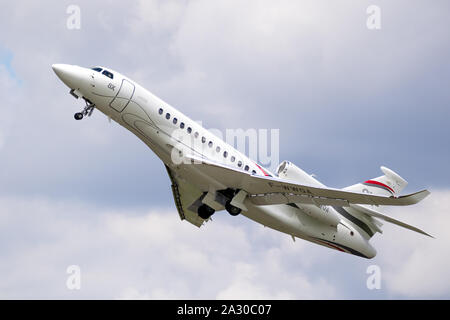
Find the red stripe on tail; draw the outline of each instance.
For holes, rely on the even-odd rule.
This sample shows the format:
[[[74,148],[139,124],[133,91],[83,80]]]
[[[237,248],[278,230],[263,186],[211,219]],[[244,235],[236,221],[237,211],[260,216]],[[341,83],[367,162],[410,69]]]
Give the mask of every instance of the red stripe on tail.
[[[364,183],[377,185],[382,187],[386,188],[394,194],[395,194],[395,191],[390,187],[380,182],[372,180],[368,180],[364,182]]]

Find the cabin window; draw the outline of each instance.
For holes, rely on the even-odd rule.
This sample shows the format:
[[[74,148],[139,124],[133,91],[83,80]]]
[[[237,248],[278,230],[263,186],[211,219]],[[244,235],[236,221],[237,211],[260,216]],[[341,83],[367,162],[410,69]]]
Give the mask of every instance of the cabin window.
[[[173,118],[173,124],[176,124],[178,120],[176,119],[178,118]]]
[[[230,160],[232,161],[230,162],[234,162],[235,160],[235,156],[231,156]]]
[[[190,135],[192,131],[192,129],[193,128],[189,127],[188,126],[187,131]]]
[[[249,171],[249,166],[247,165],[245,165],[244,169],[245,171]]]
[[[256,171],[254,170],[252,170],[252,174],[256,175]]]
[[[169,120],[171,116],[170,117],[170,113],[166,113],[166,119],[168,119]]]
[[[194,137],[197,138],[198,138],[199,134],[198,132],[195,132]]]
[[[163,114],[163,110],[161,107],[158,112],[161,116]]]
[[[226,152],[225,150],[223,153],[224,158],[227,158],[228,154],[227,150]]]
[[[238,167],[241,167],[242,165],[242,161],[238,161]]]
[[[220,146],[217,146],[216,148],[216,152],[219,153],[220,151]]]
[[[184,129],[185,125],[182,121],[180,124],[180,128],[183,129]]]
[[[204,143],[206,142],[206,138],[203,136],[201,140],[203,144]]]
[[[211,149],[213,145],[213,142],[211,141],[209,141],[208,145]]]

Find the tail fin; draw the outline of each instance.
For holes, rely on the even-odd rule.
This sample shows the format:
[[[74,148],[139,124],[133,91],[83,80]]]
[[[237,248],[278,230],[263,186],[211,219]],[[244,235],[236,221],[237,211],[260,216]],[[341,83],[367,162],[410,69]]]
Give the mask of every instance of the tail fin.
[[[399,175],[393,171],[383,166],[379,167],[384,174],[384,175],[379,177],[367,180],[364,182],[360,183],[344,188],[343,190],[358,192],[362,192],[379,195],[392,196],[396,196],[405,188],[408,183]]]

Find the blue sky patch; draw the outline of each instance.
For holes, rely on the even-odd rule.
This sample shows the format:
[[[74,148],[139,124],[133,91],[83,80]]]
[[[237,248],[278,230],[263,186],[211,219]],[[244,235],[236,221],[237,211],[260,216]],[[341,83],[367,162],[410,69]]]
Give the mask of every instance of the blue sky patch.
[[[13,54],[10,50],[7,49],[0,44],[0,65],[4,66],[8,73],[10,77],[18,82],[20,82],[12,66]]]

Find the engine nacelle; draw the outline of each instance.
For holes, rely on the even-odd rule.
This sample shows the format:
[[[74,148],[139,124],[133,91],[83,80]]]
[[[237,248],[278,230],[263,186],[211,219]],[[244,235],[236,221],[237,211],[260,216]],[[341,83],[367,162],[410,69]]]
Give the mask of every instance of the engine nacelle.
[[[319,187],[323,187],[324,185],[318,181],[313,177],[292,163],[288,161],[281,162],[276,171],[279,178],[285,179],[297,182],[302,184]]]
[[[328,206],[320,206],[320,207],[315,205],[309,204],[296,203],[296,205],[302,212],[315,219],[327,225],[335,227],[340,222],[340,218],[336,212],[332,207]]]
[[[288,161],[283,161],[278,167],[276,171],[279,178],[293,181],[302,184],[318,187],[323,187],[324,185],[318,181],[313,177],[292,163]],[[340,220],[340,218],[334,209],[328,206],[319,206],[308,204],[296,203],[296,206],[303,212],[309,216],[320,221],[325,224],[332,226],[337,226]]]

